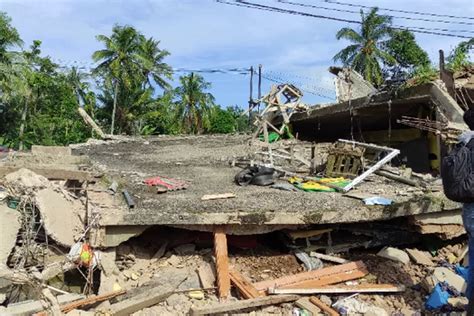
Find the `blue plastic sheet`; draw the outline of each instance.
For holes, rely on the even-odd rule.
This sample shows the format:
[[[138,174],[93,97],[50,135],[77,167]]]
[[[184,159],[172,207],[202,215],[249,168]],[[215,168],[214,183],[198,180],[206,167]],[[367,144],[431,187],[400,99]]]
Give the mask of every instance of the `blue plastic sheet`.
[[[394,202],[392,200],[387,198],[377,196],[366,198],[363,200],[366,205],[390,205]]]
[[[448,303],[448,298],[451,297],[451,296],[448,291],[443,289],[443,287],[439,284],[437,284],[433,290],[427,301],[425,303],[425,308],[428,310],[434,310],[438,309],[442,307]]]

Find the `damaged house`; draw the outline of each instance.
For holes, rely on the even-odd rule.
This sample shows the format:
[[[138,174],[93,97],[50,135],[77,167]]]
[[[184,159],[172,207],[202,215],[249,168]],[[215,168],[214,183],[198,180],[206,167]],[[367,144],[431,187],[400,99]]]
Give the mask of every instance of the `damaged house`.
[[[444,260],[442,253],[421,263],[416,248],[401,260],[384,248],[381,255],[364,263],[351,250],[388,246],[412,245],[426,236],[435,236],[443,241],[463,235],[459,204],[449,201],[444,195],[439,177],[440,159],[466,127],[461,118],[468,102],[470,76],[450,92],[442,81],[411,87],[376,89],[351,70],[331,67],[330,72],[336,76],[337,103],[310,107],[301,101],[302,93],[297,87],[287,84],[276,86],[260,100],[266,107],[257,115],[255,135],[160,136],[148,138],[118,137],[74,145],[67,149],[34,146],[31,153],[7,153],[0,164],[0,184],[6,204],[1,206],[2,226],[11,233],[2,243],[2,276],[7,282],[1,284],[7,311],[16,314],[54,310],[93,309],[124,316],[154,306],[156,313],[182,308],[178,313],[213,314],[277,304],[287,308],[330,310],[338,306],[313,296],[302,303],[301,295],[328,293],[402,293],[395,301],[417,297],[409,308],[422,308],[424,294],[432,291],[439,279],[434,280],[422,294],[384,277],[385,271],[380,271],[378,281],[367,281],[369,271],[375,271],[381,257],[407,264],[416,257],[414,265],[434,266],[437,259]],[[247,261],[228,249],[257,249],[262,236],[269,236],[275,248],[287,247],[289,253],[279,257],[266,254]],[[51,281],[60,274],[77,268],[86,273],[87,285],[74,295]],[[63,251],[53,251],[57,259],[38,262],[18,259],[39,240],[31,228],[42,236],[38,252],[52,257],[48,246],[50,241]],[[25,294],[12,296],[12,284],[31,284],[46,289],[38,301],[22,303]],[[222,304],[211,301],[231,297],[231,285],[243,300]],[[459,246],[454,257],[459,263],[466,253]],[[407,273],[404,266],[391,266],[397,275]],[[270,263],[259,271],[259,259]],[[424,275],[414,277],[417,284],[426,279]],[[466,285],[464,281],[456,284],[462,293]],[[51,296],[51,291],[60,295],[62,302]],[[91,256],[85,264],[83,253]],[[296,307],[283,305],[297,301]],[[7,225],[15,221],[22,225]],[[460,106],[460,98],[467,102]]]

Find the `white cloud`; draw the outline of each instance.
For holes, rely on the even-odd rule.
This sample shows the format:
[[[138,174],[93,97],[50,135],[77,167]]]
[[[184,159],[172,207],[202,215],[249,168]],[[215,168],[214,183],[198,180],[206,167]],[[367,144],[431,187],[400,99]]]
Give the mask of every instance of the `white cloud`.
[[[101,46],[95,39],[96,34],[108,34],[115,23],[132,25],[147,35],[161,40],[161,45],[172,53],[167,61],[176,67],[208,68],[213,67],[245,67],[262,63],[265,69],[314,77],[321,86],[328,88],[332,79],[326,70],[332,63],[331,57],[348,43],[335,40],[335,32],[345,23],[247,9],[223,5],[211,0],[145,0],[141,1],[111,0],[0,0],[0,10],[5,11],[13,18],[13,22],[28,45],[34,39],[42,39],[45,53],[58,59],[69,60],[89,61],[92,52]],[[471,0],[434,1],[430,0],[401,0],[397,1],[381,0],[376,3],[381,7],[446,13],[473,17],[474,7]],[[247,84],[244,76],[213,75],[207,78],[215,81],[213,91],[219,102],[227,104],[245,104],[247,96]],[[427,35],[417,35],[420,44],[429,54],[433,61],[437,62],[439,48],[448,52],[461,40],[454,38],[449,38]],[[416,22],[420,26],[472,29],[472,26],[462,26]],[[313,10],[318,14],[343,16],[358,20],[358,14],[351,15],[327,11]],[[411,25],[415,22],[395,19],[396,24]],[[297,0],[315,4],[330,5],[321,1]],[[373,0],[361,0],[356,3],[374,5]],[[277,5],[274,0],[251,0]],[[297,10],[306,11],[310,9],[292,7]]]

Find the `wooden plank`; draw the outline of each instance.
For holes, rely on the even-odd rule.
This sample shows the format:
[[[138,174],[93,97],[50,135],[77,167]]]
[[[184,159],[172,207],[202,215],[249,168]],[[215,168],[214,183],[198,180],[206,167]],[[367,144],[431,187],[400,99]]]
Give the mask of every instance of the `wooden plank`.
[[[224,304],[219,304],[202,308],[193,308],[189,311],[191,315],[203,315],[225,313],[256,307],[279,304],[296,301],[301,297],[297,295],[278,295],[276,296],[260,297],[258,298],[233,302],[231,302]]]
[[[331,316],[336,316],[340,315],[337,311],[333,309],[329,306],[324,303],[316,297],[313,296],[309,299],[311,303],[312,303]]]
[[[315,257],[323,260],[337,263],[342,264],[350,262],[350,261],[343,258],[327,255],[315,252],[310,252],[310,256],[313,257]]]
[[[205,195],[202,197],[201,198],[202,201],[213,200],[220,199],[224,199],[235,198],[236,196],[235,194],[231,193],[224,193],[222,194],[217,194]]]
[[[28,169],[37,174],[45,177],[51,180],[67,180],[90,181],[95,181],[95,177],[92,176],[89,172],[74,170],[59,169],[41,168],[16,167],[7,166],[0,166],[0,178],[2,178],[6,175],[17,171],[22,168]]]
[[[267,280],[255,283],[254,284],[255,288],[260,291],[264,291],[271,287],[279,287],[290,286],[296,284],[300,284],[306,281],[314,281],[326,277],[335,279],[339,279],[341,275],[346,274],[350,272],[357,271],[364,275],[368,274],[366,267],[362,261],[356,261],[358,262],[353,262],[334,266],[326,268],[311,271],[303,272],[298,274],[287,276],[272,280]]]
[[[323,276],[319,278],[311,280],[307,280],[283,286],[280,288],[301,288],[299,289],[318,287],[345,282],[351,280],[359,279],[367,275],[369,271],[365,270],[353,269],[355,270],[346,271],[335,274]]]
[[[226,299],[230,294],[230,282],[229,267],[228,256],[227,241],[224,227],[219,226],[214,229],[214,246],[216,262],[217,282],[218,291],[218,295],[220,299]]]
[[[125,289],[120,291],[116,291],[100,295],[96,295],[80,300],[61,306],[60,308],[62,313],[67,313],[72,310],[77,308],[86,306],[107,300],[112,298],[126,293]],[[35,316],[46,316],[49,314],[46,312],[42,312],[35,314]]]
[[[310,316],[317,316],[321,315],[321,309],[309,301],[309,297],[305,297],[300,299],[294,303],[296,306],[305,310],[309,313]]]
[[[310,288],[277,288],[269,290],[269,294],[299,294],[303,295],[314,294],[338,294],[361,293],[396,293],[405,291],[405,287],[403,285],[383,284],[359,284],[361,285],[349,286],[342,285],[338,286],[326,286]]]
[[[261,295],[251,282],[236,270],[229,270],[231,282],[237,287],[237,288],[243,297],[246,299],[256,298],[261,296]]]

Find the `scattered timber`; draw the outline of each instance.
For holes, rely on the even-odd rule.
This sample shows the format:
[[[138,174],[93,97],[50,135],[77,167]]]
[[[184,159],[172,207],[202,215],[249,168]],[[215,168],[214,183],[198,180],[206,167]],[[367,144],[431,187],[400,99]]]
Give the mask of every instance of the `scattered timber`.
[[[247,279],[237,271],[235,270],[230,270],[229,273],[231,281],[237,288],[242,296],[246,299],[256,298],[261,296],[261,295],[258,291],[248,279]]]
[[[215,228],[214,235],[214,247],[216,262],[217,279],[218,295],[220,299],[226,299],[230,294],[230,284],[229,265],[227,244],[227,240],[224,227],[220,226]]]
[[[190,312],[191,315],[203,315],[225,313],[256,307],[279,304],[283,303],[292,302],[297,300],[301,297],[297,295],[280,295],[276,296],[260,297],[259,298],[244,300],[222,304],[217,304],[213,306],[201,308],[192,308]]]
[[[64,305],[60,307],[61,311],[61,312],[66,313],[70,312],[71,310],[86,306],[107,300],[112,298],[123,294],[127,292],[124,290],[119,290],[121,291],[116,291],[100,295],[93,296],[80,300]],[[46,316],[49,314],[46,312],[43,312],[35,314],[35,316]]]
[[[345,259],[333,256],[323,254],[315,252],[310,252],[310,256],[313,257],[319,258],[319,259],[331,262],[342,264],[350,262],[350,261]]]
[[[287,276],[272,280],[267,280],[255,283],[254,284],[255,288],[260,291],[265,291],[270,288],[284,288],[288,287],[295,288],[305,288],[318,287],[338,283],[363,277],[368,274],[367,268],[361,260],[356,262],[353,262],[316,270],[304,272],[298,274]]]
[[[333,309],[329,306],[324,303],[319,299],[316,297],[313,296],[309,299],[311,303],[312,303],[318,307],[323,311],[329,315],[332,316],[336,316],[340,315],[337,311]]]
[[[225,193],[223,194],[217,194],[209,195],[205,195],[200,199],[203,201],[213,200],[220,199],[224,199],[235,198],[236,196],[235,194],[231,193]]]
[[[374,173],[377,174],[377,175],[385,177],[389,179],[403,183],[412,186],[417,187],[421,186],[420,185],[417,181],[400,176],[399,176],[383,170],[379,170]]]
[[[384,284],[360,284],[362,285],[350,286],[328,286],[313,288],[294,288],[296,289],[288,288],[281,289],[277,288],[273,288],[269,289],[268,294],[299,294],[303,295],[314,294],[338,294],[361,293],[397,293],[405,291],[405,287],[400,285]]]
[[[96,123],[81,106],[78,109],[79,113],[86,123],[87,124],[96,132],[101,139],[105,139],[109,138],[107,136],[100,128]]]

